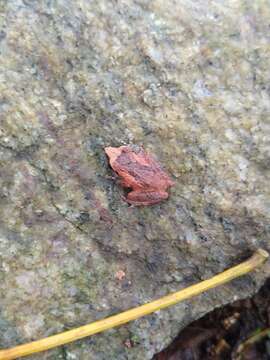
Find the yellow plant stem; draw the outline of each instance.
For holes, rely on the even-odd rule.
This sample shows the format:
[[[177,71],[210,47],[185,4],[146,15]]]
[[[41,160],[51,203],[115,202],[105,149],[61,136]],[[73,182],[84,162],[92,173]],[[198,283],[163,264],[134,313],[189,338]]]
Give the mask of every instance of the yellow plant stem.
[[[55,335],[43,339],[20,345],[10,349],[0,350],[0,360],[9,360],[54,348],[61,345],[66,344],[79,339],[113,328],[154,312],[191,298],[208,290],[223,284],[248,273],[264,263],[269,255],[266,251],[259,249],[249,259],[209,279],[188,287],[184,289],[166,296],[154,301],[101,320]]]

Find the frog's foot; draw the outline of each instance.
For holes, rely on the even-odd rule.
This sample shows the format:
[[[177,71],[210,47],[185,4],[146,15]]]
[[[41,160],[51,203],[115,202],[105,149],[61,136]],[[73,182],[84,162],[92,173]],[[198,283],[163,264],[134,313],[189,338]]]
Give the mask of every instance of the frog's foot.
[[[106,174],[105,179],[110,180],[116,181],[118,178],[118,176],[116,175],[107,175]]]
[[[107,175],[105,177],[107,180],[111,180],[115,182],[116,184],[125,188],[131,187],[125,182],[126,181],[122,179],[117,175]]]

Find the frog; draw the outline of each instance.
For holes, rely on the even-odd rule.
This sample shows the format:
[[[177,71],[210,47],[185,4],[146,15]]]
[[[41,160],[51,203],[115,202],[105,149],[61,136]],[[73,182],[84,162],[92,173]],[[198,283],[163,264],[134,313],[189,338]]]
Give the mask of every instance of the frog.
[[[125,199],[129,204],[136,206],[145,206],[157,204],[169,197],[168,189],[175,184],[170,177],[155,158],[145,151],[142,146],[134,145],[123,145],[119,147],[105,147],[105,152],[109,159],[109,163],[114,172],[120,177],[120,184],[125,188],[132,189],[128,193]]]

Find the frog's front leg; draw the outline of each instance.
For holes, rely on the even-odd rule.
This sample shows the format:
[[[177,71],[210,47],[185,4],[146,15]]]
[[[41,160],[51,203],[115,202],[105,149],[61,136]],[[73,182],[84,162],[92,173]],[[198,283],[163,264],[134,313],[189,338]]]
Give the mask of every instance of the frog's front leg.
[[[136,206],[140,206],[151,205],[159,203],[159,202],[168,198],[168,193],[164,191],[147,191],[136,190],[129,192],[127,196],[127,202],[131,204]]]

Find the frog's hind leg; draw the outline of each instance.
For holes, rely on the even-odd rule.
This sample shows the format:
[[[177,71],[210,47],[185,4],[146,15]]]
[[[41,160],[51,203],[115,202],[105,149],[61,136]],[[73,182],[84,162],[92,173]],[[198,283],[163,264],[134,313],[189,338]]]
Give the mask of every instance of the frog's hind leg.
[[[168,198],[168,193],[164,191],[132,191],[128,193],[126,200],[129,204],[131,204],[135,206],[142,206],[153,205],[158,203]]]

